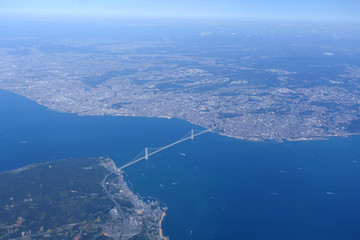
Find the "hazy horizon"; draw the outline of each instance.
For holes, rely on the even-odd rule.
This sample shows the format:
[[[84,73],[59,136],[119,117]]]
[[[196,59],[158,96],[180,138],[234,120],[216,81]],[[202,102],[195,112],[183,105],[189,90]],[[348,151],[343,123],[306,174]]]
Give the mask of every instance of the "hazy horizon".
[[[155,0],[150,2],[143,0],[135,0],[128,2],[110,0],[104,1],[96,1],[92,0],[88,1],[81,0],[73,1],[68,0],[60,1],[52,1],[36,0],[32,1],[18,0],[12,1],[0,1],[0,12],[3,18],[12,18],[16,19],[27,18],[47,20],[90,19],[117,19],[132,18],[145,19],[149,18],[156,19],[213,19],[224,20],[228,19],[241,20],[263,20],[276,21],[280,20],[293,21],[341,22],[360,22],[360,17],[357,10],[360,9],[360,2],[351,0],[340,1],[332,0],[327,1],[323,0],[315,1],[305,0],[301,2],[291,2],[283,0],[272,2],[263,0],[251,1],[237,1],[231,0],[215,1],[195,0],[171,1]]]

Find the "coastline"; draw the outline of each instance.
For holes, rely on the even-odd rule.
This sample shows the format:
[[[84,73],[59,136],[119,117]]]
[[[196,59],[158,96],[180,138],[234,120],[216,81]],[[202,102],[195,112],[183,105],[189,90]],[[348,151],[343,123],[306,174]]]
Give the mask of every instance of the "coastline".
[[[292,138],[272,139],[268,139],[250,138],[246,138],[238,136],[231,135],[214,131],[210,131],[213,133],[216,133],[222,136],[223,136],[240,140],[252,142],[267,142],[265,141],[272,142],[276,142],[280,143],[285,142],[296,142],[315,141],[326,141],[332,138],[336,138],[340,137],[345,138],[353,136],[359,136],[360,134],[360,133],[350,133],[342,135],[326,135],[322,136],[306,137]]]
[[[188,120],[182,118],[169,116],[165,115],[152,115],[144,116],[134,114],[114,113],[99,112],[91,114],[87,112],[80,112],[75,110],[63,109],[59,109],[49,105],[41,101],[41,99],[35,99],[31,98],[25,94],[13,90],[8,88],[0,87],[0,90],[24,97],[46,108],[47,110],[60,113],[74,114],[78,116],[105,116],[122,117],[145,118],[162,119],[166,119],[170,120],[173,119],[177,119],[192,124],[201,128],[207,129],[207,127],[200,124],[194,121]],[[219,132],[215,130],[211,130],[212,133],[216,133],[222,136],[228,137],[241,140],[252,142],[264,142],[268,141],[281,143],[287,141],[287,142],[302,141],[318,141],[327,140],[334,137],[346,137],[356,135],[360,135],[360,133],[356,132],[346,132],[332,135],[330,134],[326,134],[322,136],[315,136],[297,137],[293,138],[289,137],[269,138],[264,138],[256,136],[252,137],[246,137],[240,136]]]
[[[166,210],[164,210],[164,211],[159,222],[159,233],[160,239],[169,240],[169,237],[164,236],[163,234],[162,223],[166,215]]]

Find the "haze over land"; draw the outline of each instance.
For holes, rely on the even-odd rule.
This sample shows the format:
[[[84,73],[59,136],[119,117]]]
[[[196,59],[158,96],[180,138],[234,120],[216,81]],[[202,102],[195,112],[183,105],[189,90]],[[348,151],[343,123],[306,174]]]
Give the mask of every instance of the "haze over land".
[[[143,24],[129,21],[114,25],[102,24],[58,24],[30,23],[45,32],[27,31],[27,24],[13,24],[14,36],[1,39],[0,88],[18,93],[54,110],[85,115],[105,115],[179,118],[222,134],[250,140],[263,140],[267,139],[282,140],[312,139],[333,136],[342,136],[359,133],[360,76],[359,53],[360,29],[358,25],[302,24],[234,22],[227,22],[198,25],[190,22],[176,21],[166,24],[162,21],[154,21]],[[17,35],[22,29],[29,36]]]
[[[312,139],[333,136],[343,136],[359,132],[359,87],[360,67],[359,62],[360,18],[356,10],[360,8],[360,3],[356,1],[310,1],[292,2],[280,0],[275,3],[262,0],[248,2],[228,0],[224,1],[148,1],[138,0],[129,2],[109,1],[63,1],[59,2],[15,0],[1,3],[2,23],[0,51],[0,88],[18,93],[54,110],[85,115],[112,115],[179,118],[226,135],[252,140]]]

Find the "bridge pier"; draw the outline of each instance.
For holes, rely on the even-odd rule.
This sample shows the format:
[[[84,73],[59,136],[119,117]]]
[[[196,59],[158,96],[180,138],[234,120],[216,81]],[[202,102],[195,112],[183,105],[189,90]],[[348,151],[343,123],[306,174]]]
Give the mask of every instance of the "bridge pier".
[[[145,159],[148,159],[148,148],[145,148]]]

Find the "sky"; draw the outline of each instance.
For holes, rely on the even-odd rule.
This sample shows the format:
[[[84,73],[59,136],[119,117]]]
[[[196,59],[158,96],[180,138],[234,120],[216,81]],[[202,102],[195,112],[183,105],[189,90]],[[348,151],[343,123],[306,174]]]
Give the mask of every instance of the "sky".
[[[38,17],[42,16],[49,17],[63,17],[67,16],[82,17],[109,18],[208,18],[226,19],[230,18],[243,19],[292,20],[317,21],[346,22],[360,22],[360,0],[125,0],[16,0],[0,0],[0,14],[4,16],[29,16]]]

